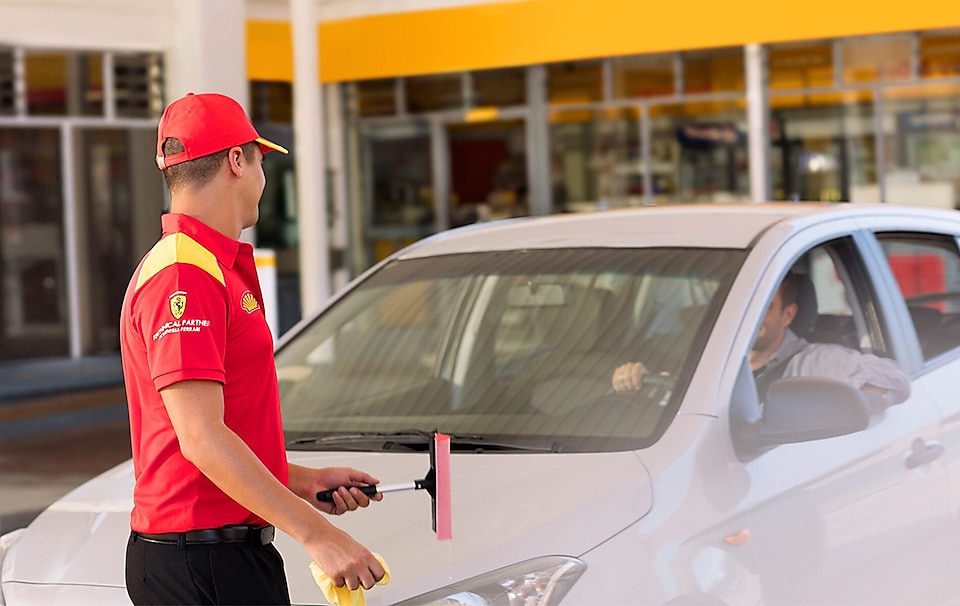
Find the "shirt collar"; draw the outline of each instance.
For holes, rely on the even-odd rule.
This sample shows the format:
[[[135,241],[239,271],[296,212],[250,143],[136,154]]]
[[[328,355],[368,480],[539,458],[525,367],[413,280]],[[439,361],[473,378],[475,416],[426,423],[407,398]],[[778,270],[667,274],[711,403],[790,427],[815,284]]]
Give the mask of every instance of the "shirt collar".
[[[163,236],[175,233],[183,233],[191,237],[207,250],[214,254],[220,263],[229,268],[233,266],[243,243],[223,235],[197,219],[188,215],[176,213],[168,213],[161,217]]]
[[[789,358],[797,352],[805,347],[807,343],[803,338],[797,335],[790,328],[786,328],[783,340],[780,345],[770,358],[764,367],[769,367]]]

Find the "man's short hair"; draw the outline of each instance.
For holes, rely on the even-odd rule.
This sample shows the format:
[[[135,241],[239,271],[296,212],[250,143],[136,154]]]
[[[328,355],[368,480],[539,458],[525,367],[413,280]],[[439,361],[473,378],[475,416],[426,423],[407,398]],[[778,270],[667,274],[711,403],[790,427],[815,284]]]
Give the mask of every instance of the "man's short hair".
[[[172,166],[163,171],[166,182],[170,190],[188,186],[199,188],[212,181],[221,168],[230,148]],[[179,139],[169,138],[163,142],[163,151],[166,156],[184,152],[184,148]],[[259,146],[259,142],[252,141],[240,146],[246,159],[250,162],[255,156],[255,151]]]
[[[791,304],[798,304],[800,284],[800,277],[795,273],[791,271],[786,274],[779,287],[782,306],[784,308]]]

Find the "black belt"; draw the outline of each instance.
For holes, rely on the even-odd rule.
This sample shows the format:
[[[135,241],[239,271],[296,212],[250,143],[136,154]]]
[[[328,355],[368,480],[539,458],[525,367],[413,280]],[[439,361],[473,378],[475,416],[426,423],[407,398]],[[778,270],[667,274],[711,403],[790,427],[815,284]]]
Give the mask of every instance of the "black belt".
[[[275,528],[271,526],[262,527],[258,526],[238,525],[212,529],[196,530],[178,533],[166,533],[156,534],[133,532],[134,537],[153,543],[178,545],[182,546],[190,544],[237,543],[248,542],[262,545],[266,545],[272,542],[275,536]]]

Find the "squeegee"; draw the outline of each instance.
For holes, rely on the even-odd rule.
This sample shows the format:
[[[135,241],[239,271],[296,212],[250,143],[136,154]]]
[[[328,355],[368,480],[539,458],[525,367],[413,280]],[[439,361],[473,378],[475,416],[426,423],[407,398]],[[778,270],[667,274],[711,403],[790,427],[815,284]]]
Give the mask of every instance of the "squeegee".
[[[348,487],[357,488],[368,497],[376,494],[409,490],[425,490],[431,497],[432,526],[437,536],[437,540],[447,540],[452,538],[452,522],[450,464],[450,436],[435,432],[429,446],[430,468],[423,479],[397,484]],[[338,489],[317,492],[317,499],[322,502],[333,502],[333,493]]]

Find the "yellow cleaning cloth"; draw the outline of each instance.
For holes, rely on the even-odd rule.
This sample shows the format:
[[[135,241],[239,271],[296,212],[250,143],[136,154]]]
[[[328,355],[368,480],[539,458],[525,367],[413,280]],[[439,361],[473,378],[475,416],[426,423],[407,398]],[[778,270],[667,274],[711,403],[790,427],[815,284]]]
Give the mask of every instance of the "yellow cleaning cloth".
[[[364,590],[361,586],[355,590],[351,590],[346,587],[336,587],[328,575],[322,571],[315,562],[311,562],[309,566],[315,580],[330,604],[334,606],[366,606]],[[384,568],[385,573],[382,579],[376,585],[385,585],[390,579],[389,569],[380,555],[373,553],[374,556]]]

